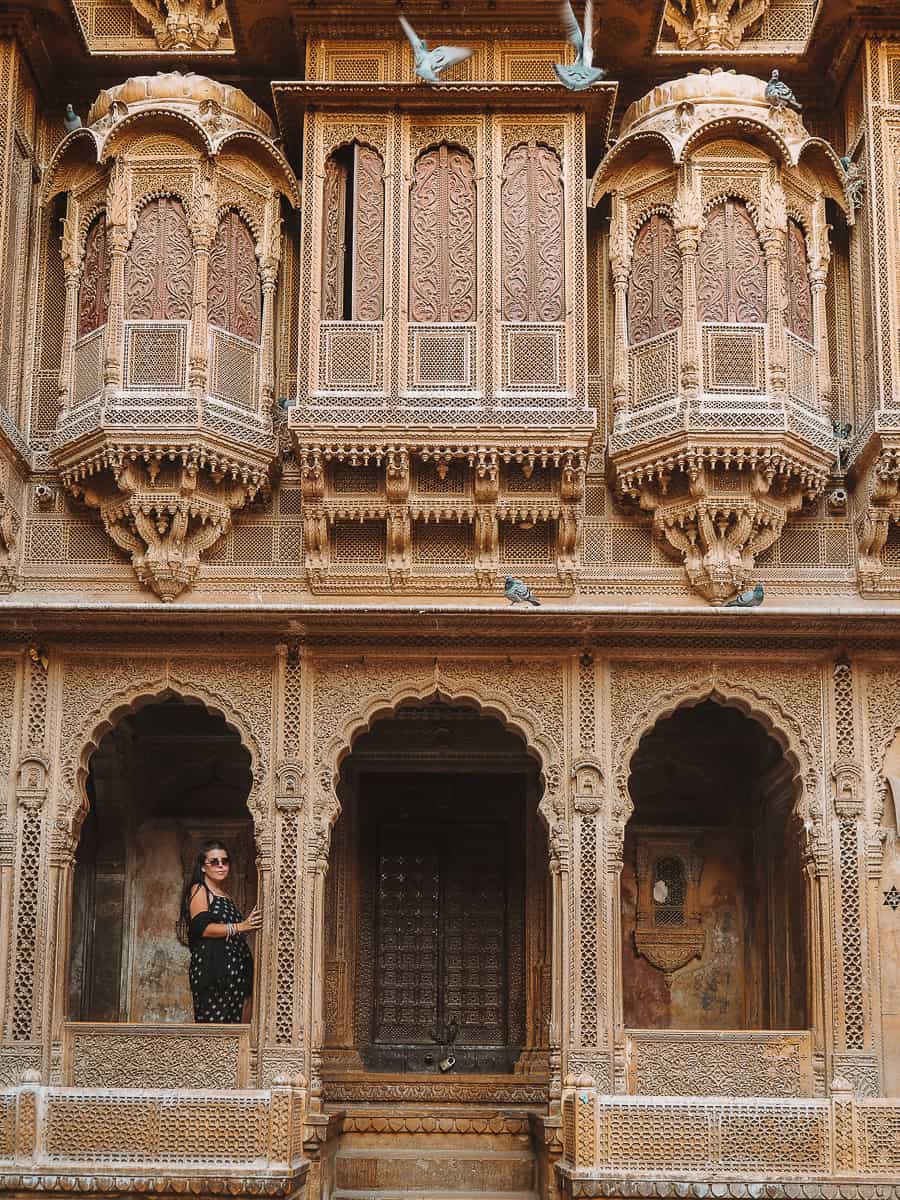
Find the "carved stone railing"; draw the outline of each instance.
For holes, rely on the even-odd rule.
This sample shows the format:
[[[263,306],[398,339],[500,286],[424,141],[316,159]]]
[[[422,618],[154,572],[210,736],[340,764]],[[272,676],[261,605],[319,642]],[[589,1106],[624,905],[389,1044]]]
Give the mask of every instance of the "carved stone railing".
[[[746,1185],[763,1184],[760,1195],[779,1194],[764,1190],[765,1183],[804,1181],[803,1196],[828,1195],[816,1189],[839,1179],[896,1182],[900,1171],[900,1100],[857,1101],[835,1081],[832,1099],[711,1099],[676,1097],[611,1097],[598,1093],[588,1076],[563,1089],[563,1157],[558,1167],[566,1182],[566,1194],[584,1196],[639,1195],[755,1195]],[[626,1191],[626,1179],[634,1190],[638,1180],[652,1180],[655,1187],[672,1180],[676,1191]],[[829,1194],[845,1197],[861,1193],[842,1189]],[[700,1180],[707,1191],[692,1191]],[[746,1190],[731,1192],[730,1182]]]
[[[543,323],[505,322],[502,326],[502,365],[501,392],[540,394],[565,391],[567,386],[566,329],[564,322]]]
[[[407,369],[406,387],[409,391],[454,396],[461,392],[474,394],[477,390],[477,326],[473,323],[439,323],[435,324],[411,324],[408,328]]]
[[[357,321],[322,321],[319,327],[319,364],[318,389],[322,392],[344,392],[384,393],[384,324],[380,321],[369,322]]]
[[[247,1088],[249,1081],[250,1027],[185,1024],[117,1024],[86,1022],[69,1022],[63,1028],[62,1082],[67,1086],[82,1087],[179,1088]]]
[[[309,1167],[301,1152],[306,1108],[306,1089],[284,1079],[267,1090],[239,1091],[45,1087],[26,1079],[20,1086],[0,1091],[0,1190],[67,1190],[66,1178],[78,1175],[78,1190],[112,1194],[183,1192],[186,1174],[190,1176],[190,1190],[198,1194],[293,1195]]]
[[[645,1096],[766,1096],[786,1098],[810,1097],[814,1094],[812,1036],[809,1031],[761,1031],[641,1030],[626,1030],[625,1047],[627,1089],[630,1094]]]

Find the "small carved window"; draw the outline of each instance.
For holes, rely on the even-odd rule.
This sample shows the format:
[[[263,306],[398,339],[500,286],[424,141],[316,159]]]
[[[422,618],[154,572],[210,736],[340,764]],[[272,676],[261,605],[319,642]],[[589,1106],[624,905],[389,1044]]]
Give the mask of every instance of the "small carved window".
[[[191,316],[193,293],[193,247],[185,212],[180,202],[174,198],[163,197],[152,201],[141,210],[126,261],[125,288],[125,317],[130,320],[188,320]]]
[[[253,342],[259,342],[261,307],[260,283],[252,233],[238,213],[231,211],[224,215],[218,226],[210,251],[208,283],[208,319],[210,323]]]
[[[683,925],[685,916],[686,888],[686,875],[683,861],[676,857],[664,857],[656,859],[654,867],[652,895],[654,907],[654,924],[658,926],[665,925]]]
[[[663,215],[653,214],[642,226],[635,239],[627,301],[629,340],[633,345],[656,335],[680,327],[682,319],[682,272],[681,259],[671,221]]]
[[[105,324],[108,316],[109,290],[109,270],[105,215],[101,214],[91,223],[85,242],[82,276],[79,294],[77,337],[82,337]]]
[[[444,144],[419,156],[415,166],[410,201],[410,262],[409,317],[415,323],[473,322],[476,312],[476,195],[474,163],[470,156],[459,148]]]
[[[812,303],[805,238],[803,230],[797,221],[790,217],[788,225],[787,270],[788,279],[786,323],[789,330],[798,337],[811,343],[813,336]]]
[[[699,246],[698,311],[699,319],[704,322],[763,323],[766,319],[766,277],[763,251],[752,219],[744,203],[729,199],[713,207],[707,215]]]
[[[501,195],[502,248],[502,316],[504,321],[557,322],[562,320],[564,308],[563,283],[563,250],[564,200],[561,161],[553,150],[533,142],[512,148],[504,165]]]
[[[353,142],[330,155],[325,164],[324,197],[324,225],[322,275],[322,320],[379,321],[383,317],[384,265],[384,185],[382,160],[375,150]]]

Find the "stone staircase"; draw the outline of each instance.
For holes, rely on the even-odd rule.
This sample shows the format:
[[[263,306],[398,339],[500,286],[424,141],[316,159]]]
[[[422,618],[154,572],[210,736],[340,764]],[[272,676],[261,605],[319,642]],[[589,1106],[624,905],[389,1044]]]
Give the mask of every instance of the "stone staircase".
[[[394,1105],[388,1106],[348,1105],[340,1144],[333,1162],[330,1200],[538,1200],[538,1172],[526,1110],[442,1106]]]

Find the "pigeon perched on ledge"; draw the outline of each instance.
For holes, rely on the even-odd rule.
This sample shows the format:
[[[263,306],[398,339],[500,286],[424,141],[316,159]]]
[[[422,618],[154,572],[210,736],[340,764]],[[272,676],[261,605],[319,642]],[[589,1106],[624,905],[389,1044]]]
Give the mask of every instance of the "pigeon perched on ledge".
[[[749,608],[758,606],[763,602],[764,596],[764,589],[763,584],[759,583],[752,588],[744,590],[724,605]]]
[[[526,602],[536,606],[540,606],[540,601],[523,581],[511,576],[505,576],[504,593],[512,604]]]
[[[778,70],[773,68],[770,79],[765,88],[765,97],[773,107],[788,107],[800,114],[801,106],[795,95],[789,86],[780,80]]]
[[[63,122],[64,128],[67,133],[78,129],[82,127],[82,123],[81,119],[75,112],[71,102],[66,107]]]
[[[568,39],[578,53],[574,64],[554,64],[553,69],[561,83],[570,90],[575,91],[584,90],[605,77],[605,70],[593,66],[593,23],[592,0],[586,0],[584,18],[584,30],[583,34],[569,0],[565,0],[562,6],[562,18]]]
[[[397,18],[413,49],[415,73],[422,78],[433,84],[441,82],[439,75],[445,69],[472,56],[473,50],[469,48],[450,46],[439,46],[430,51],[425,41],[418,36],[406,18],[401,15]]]

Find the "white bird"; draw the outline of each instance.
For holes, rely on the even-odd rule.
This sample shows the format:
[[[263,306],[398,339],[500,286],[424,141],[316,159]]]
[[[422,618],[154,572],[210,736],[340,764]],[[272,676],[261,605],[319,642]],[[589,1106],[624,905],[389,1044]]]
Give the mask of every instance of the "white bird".
[[[81,119],[75,112],[71,103],[66,105],[63,124],[66,132],[71,132],[82,127],[82,123]]]
[[[585,90],[606,76],[605,70],[593,66],[593,0],[586,0],[584,14],[584,30],[583,34],[569,0],[565,0],[562,6],[561,15],[568,39],[575,48],[577,53],[576,61],[573,65],[554,64],[554,70],[561,83],[571,91]]]
[[[523,581],[508,575],[505,578],[504,593],[512,604],[526,602],[536,606],[540,606],[540,601]]]
[[[442,71],[451,66],[467,59],[474,53],[470,48],[451,46],[439,46],[429,51],[427,43],[418,36],[408,21],[401,14],[398,19],[413,49],[415,71],[418,76],[433,84],[441,82],[439,76]]]

